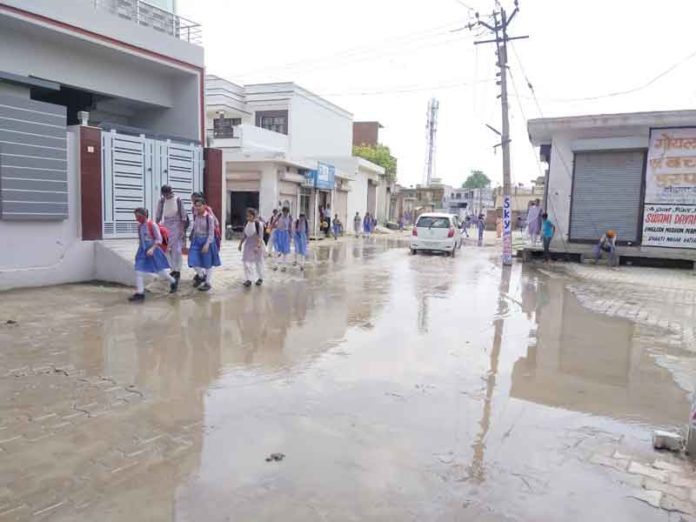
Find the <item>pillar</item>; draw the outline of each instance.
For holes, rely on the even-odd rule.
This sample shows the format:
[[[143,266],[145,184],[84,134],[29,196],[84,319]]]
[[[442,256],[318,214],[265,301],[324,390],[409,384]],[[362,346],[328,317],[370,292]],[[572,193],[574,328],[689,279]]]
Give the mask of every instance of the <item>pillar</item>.
[[[81,234],[83,240],[98,240],[102,238],[102,165],[101,129],[93,127],[81,126],[79,132],[79,165],[81,221]]]
[[[223,191],[223,164],[222,160],[223,156],[223,151],[219,149],[209,148],[204,148],[204,160],[205,164],[203,176],[203,187],[207,202],[220,221],[221,225],[225,226],[226,217],[222,214],[223,210],[222,200],[224,196]]]

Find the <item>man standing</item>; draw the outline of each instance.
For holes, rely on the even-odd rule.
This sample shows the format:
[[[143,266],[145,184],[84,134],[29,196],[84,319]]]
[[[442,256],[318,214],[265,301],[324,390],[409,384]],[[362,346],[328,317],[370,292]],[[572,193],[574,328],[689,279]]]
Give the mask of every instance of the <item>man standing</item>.
[[[189,220],[182,201],[180,197],[175,195],[171,186],[164,184],[161,188],[161,197],[158,203],[156,213],[156,223],[161,223],[167,230],[169,234],[169,241],[166,254],[171,268],[171,275],[178,282],[180,278],[183,261],[183,251],[186,241],[185,237],[186,231],[189,225]]]
[[[528,231],[532,245],[536,244],[539,238],[540,230],[540,214],[541,216],[540,200],[539,199],[531,202],[528,210],[527,219],[527,223]]]
[[[354,232],[356,237],[360,237],[360,232],[362,221],[359,212],[356,212],[354,219]]]

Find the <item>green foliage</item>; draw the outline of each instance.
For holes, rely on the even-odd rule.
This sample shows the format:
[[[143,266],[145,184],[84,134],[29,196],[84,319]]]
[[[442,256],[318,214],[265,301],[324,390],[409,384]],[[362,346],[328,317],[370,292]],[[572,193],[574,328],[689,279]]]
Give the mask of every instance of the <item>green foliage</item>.
[[[353,155],[363,158],[384,168],[385,170],[385,175],[389,181],[393,181],[396,179],[397,167],[397,160],[391,155],[389,147],[379,144],[375,146],[364,145],[354,146],[353,149]]]
[[[487,177],[483,171],[479,170],[471,170],[469,175],[466,180],[462,185],[462,188],[467,188],[472,189],[489,187],[492,181]]]

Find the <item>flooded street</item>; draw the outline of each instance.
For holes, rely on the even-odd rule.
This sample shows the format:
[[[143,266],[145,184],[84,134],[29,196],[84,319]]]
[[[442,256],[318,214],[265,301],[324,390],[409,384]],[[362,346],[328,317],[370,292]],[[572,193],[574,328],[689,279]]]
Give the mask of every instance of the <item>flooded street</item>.
[[[234,288],[183,298],[156,296],[140,306],[126,304],[127,288],[76,285],[6,293],[0,307],[0,520],[201,521],[342,521],[377,520],[450,521],[575,520],[650,521],[691,520],[696,477],[688,461],[652,451],[650,439],[654,428],[681,429],[689,418],[689,384],[679,371],[693,362],[693,353],[671,341],[662,328],[594,312],[582,304],[583,283],[556,270],[518,264],[502,270],[494,249],[464,247],[456,258],[408,254],[408,250],[378,240],[317,247],[315,263],[304,273],[279,274],[264,288]]]

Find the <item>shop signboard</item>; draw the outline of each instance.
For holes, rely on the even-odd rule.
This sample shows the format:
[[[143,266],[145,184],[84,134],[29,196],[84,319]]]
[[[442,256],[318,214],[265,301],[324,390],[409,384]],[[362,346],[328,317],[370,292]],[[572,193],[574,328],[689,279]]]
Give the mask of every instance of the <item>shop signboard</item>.
[[[503,265],[512,265],[512,212],[511,195],[505,194],[503,201]]]
[[[647,246],[682,248],[696,248],[696,192],[696,127],[685,128],[651,129],[647,162],[645,190],[642,245]]]
[[[320,162],[318,162],[318,166],[316,170],[310,170],[306,172],[305,179],[306,177],[305,186],[312,186],[317,189],[321,190],[332,191],[335,187],[335,167],[331,165]]]

